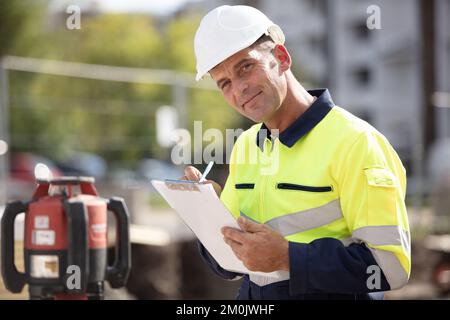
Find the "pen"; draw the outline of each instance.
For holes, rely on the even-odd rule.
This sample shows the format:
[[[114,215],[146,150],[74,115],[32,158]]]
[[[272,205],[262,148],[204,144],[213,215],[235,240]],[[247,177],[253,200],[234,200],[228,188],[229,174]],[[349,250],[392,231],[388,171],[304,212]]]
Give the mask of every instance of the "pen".
[[[198,182],[200,183],[205,181],[207,175],[210,171],[214,163],[214,161],[210,161],[201,177]]]

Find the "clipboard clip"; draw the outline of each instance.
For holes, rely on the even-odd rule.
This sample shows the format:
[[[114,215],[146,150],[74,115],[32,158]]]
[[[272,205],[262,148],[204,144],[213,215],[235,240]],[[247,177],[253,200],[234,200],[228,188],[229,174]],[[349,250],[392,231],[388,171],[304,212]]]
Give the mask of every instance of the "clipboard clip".
[[[191,191],[195,191],[200,192],[199,188],[198,187],[198,183],[194,181],[185,180],[165,179],[165,183],[168,188],[172,190]]]

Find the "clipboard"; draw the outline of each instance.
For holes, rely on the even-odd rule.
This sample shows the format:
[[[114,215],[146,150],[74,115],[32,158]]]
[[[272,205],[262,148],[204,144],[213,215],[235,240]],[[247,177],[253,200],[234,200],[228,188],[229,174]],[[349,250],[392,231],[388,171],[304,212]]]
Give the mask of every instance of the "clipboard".
[[[235,255],[230,247],[224,242],[221,228],[225,226],[241,229],[236,220],[220,200],[211,184],[196,183],[195,181],[166,179],[165,181],[157,180],[152,180],[151,183],[167,202],[180,216],[183,220],[221,267],[229,271],[246,274],[253,274],[262,276],[275,277],[279,277],[279,272],[269,272],[271,273],[249,271],[244,265]]]

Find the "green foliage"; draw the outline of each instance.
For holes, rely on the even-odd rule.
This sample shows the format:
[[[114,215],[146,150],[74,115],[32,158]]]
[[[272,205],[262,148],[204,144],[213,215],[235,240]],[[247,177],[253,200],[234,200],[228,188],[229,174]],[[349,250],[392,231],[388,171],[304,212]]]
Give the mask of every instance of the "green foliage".
[[[200,16],[191,15],[187,15],[172,21],[167,28],[167,38],[168,55],[172,63],[171,67],[177,70],[185,71],[194,73],[196,69],[195,66],[195,58],[193,46],[195,32],[200,20]]]
[[[27,22],[31,21],[33,16],[30,11],[37,12],[38,8],[42,5],[42,1],[37,0],[33,2],[29,1],[16,1],[0,0],[0,56],[10,53],[16,39],[23,31],[26,27]]]
[[[92,80],[13,71],[9,73],[10,83],[10,124],[13,150],[35,152],[60,160],[77,151],[94,152],[104,157],[110,162],[119,162],[132,165],[135,161],[143,157],[166,158],[170,151],[156,145],[155,112],[158,106],[172,103],[172,88],[164,85],[152,85]],[[167,22],[157,21],[145,15],[103,14],[82,14],[81,30],[67,30],[65,22],[67,15],[63,13],[50,15],[46,7],[47,2],[37,1],[32,6],[30,1],[7,1],[8,12],[18,12],[12,15],[4,14],[5,3],[0,10],[2,43],[8,44],[3,53],[21,56],[96,64],[142,68],[167,69],[189,72],[195,72],[195,61],[193,49],[193,39],[200,17],[187,13]],[[187,94],[188,124],[195,120],[204,120],[204,129],[213,127],[221,129],[233,128],[238,115],[227,106],[217,91],[190,89]],[[6,40],[7,28],[20,20],[21,29]],[[23,13],[23,2],[31,6]]]

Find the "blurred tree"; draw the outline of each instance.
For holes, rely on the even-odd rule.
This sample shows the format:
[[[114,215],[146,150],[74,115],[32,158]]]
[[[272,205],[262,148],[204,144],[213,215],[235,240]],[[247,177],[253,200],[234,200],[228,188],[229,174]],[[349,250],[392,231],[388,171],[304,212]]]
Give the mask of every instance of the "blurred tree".
[[[31,13],[30,9],[37,8],[39,7],[39,0],[34,2],[28,1],[16,1],[0,0],[0,56],[10,53],[10,51],[13,46],[15,41],[22,32],[26,23],[31,18]]]
[[[219,130],[223,133],[225,139],[225,130],[228,128],[235,128],[239,122],[241,117],[238,113],[232,110],[221,96],[220,91],[202,90],[191,90],[189,97],[189,113],[187,121],[189,125],[188,129],[193,132],[194,121],[202,121],[202,126],[203,132],[209,128],[215,128]],[[171,66],[175,69],[194,73],[196,72],[195,63],[196,62],[193,46],[195,32],[201,19],[200,15],[189,12],[173,20],[169,25],[168,30],[167,43],[169,50]],[[210,144],[212,141],[203,141],[203,146]]]
[[[116,161],[131,165],[142,157],[166,158],[170,151],[157,146],[154,121],[156,108],[164,104],[172,104],[172,90],[169,86],[136,84],[82,79],[48,75],[10,72],[12,149],[20,151],[32,151],[60,160],[77,151],[85,151],[97,153],[111,162]],[[200,17],[192,13],[182,14],[167,22],[158,24],[148,15],[138,15],[82,13],[81,30],[68,30],[65,24],[66,12],[49,14],[45,2],[39,1],[23,19],[21,32],[16,34],[8,53],[16,55],[58,60],[142,68],[171,69],[190,72],[195,72],[195,60],[192,43]],[[212,127],[220,129],[231,128],[239,116],[226,105],[218,92],[203,90],[190,90],[188,94],[189,124],[194,120],[202,120],[204,130]]]

